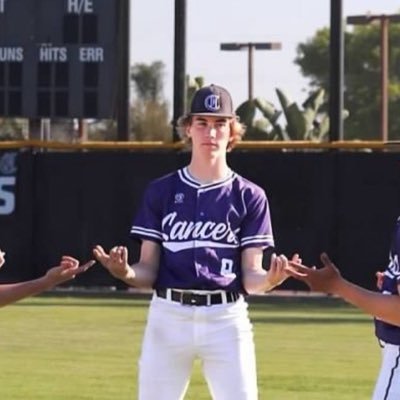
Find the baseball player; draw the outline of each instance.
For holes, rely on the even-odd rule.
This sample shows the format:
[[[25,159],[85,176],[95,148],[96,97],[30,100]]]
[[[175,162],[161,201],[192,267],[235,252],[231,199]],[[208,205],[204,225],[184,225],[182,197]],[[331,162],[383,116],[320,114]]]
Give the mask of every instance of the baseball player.
[[[326,254],[321,254],[321,259],[324,265],[322,269],[309,268],[297,263],[291,263],[286,269],[290,275],[307,283],[312,290],[338,295],[348,302],[358,307],[367,313],[375,317],[375,332],[382,350],[382,361],[372,400],[394,400],[400,399],[400,296],[400,268],[399,264],[400,244],[400,217],[396,224],[396,228],[390,251],[388,268],[382,273],[377,273],[377,285],[381,293],[366,290],[345,280]]]
[[[82,273],[92,266],[96,262],[93,260],[79,267],[79,262],[75,259],[69,256],[63,256],[59,265],[48,270],[46,274],[40,278],[24,282],[8,284],[0,284],[0,306],[4,306],[22,299],[23,298],[37,294],[41,292],[52,288],[57,285],[74,278],[78,274]],[[5,262],[5,253],[0,250],[0,268]]]
[[[139,400],[178,400],[184,397],[195,358],[201,359],[203,372],[213,399],[224,400],[254,400],[258,398],[253,333],[244,296],[248,293],[260,293],[273,289],[288,277],[285,268],[289,265],[286,256],[273,254],[268,272],[262,269],[263,249],[273,246],[274,242],[267,197],[262,189],[231,170],[227,163],[226,154],[245,133],[235,114],[230,94],[222,87],[211,85],[197,91],[192,101],[190,112],[179,120],[178,125],[182,136],[190,142],[192,150],[190,165],[150,183],[144,195],[143,203],[131,228],[131,236],[142,241],[140,261],[129,267],[127,248],[115,246],[108,255],[101,246],[95,246],[94,255],[113,275],[131,286],[153,288],[154,293],[150,306],[139,365]]]
[[[380,372],[375,387],[373,400],[384,399],[391,400],[400,398],[400,327],[386,322],[379,318],[375,318],[375,332],[382,350],[382,359]],[[382,294],[392,296],[399,298],[400,290],[400,268],[399,264],[400,248],[400,218],[398,218],[392,240],[389,256],[389,263],[386,269],[383,273],[377,272],[377,284],[378,288]]]

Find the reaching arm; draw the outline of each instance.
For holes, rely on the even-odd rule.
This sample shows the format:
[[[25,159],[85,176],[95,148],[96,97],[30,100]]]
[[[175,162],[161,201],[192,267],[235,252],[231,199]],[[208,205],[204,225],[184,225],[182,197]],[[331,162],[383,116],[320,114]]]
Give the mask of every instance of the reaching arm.
[[[242,261],[243,283],[246,292],[250,294],[262,293],[270,291],[280,284],[289,277],[288,273],[285,271],[288,264],[287,258],[283,255],[277,256],[276,254],[272,254],[269,270],[265,271],[262,267],[262,261],[263,253],[262,248],[253,247],[255,248],[246,248],[242,253]],[[298,256],[294,255],[293,261],[298,260]]]
[[[315,267],[311,268],[300,264],[291,262],[287,269],[288,274],[293,277],[305,282],[309,286],[311,290],[338,295],[346,301],[367,313],[389,323],[400,326],[400,296],[396,296],[386,295],[365,289],[348,281],[342,277],[339,271],[326,254],[324,252],[321,256],[321,260],[323,264],[323,268],[317,269]]]
[[[27,297],[40,293],[68,280],[73,279],[76,275],[85,271],[93,265],[95,261],[91,261],[79,267],[79,261],[69,256],[63,256],[61,260],[60,265],[49,269],[45,275],[37,279],[24,282],[9,284],[4,284],[0,285],[0,306],[4,306]]]
[[[354,284],[342,278],[341,278],[334,293],[341,297],[346,301],[367,313],[389,323],[400,326],[400,296],[394,295],[386,295],[381,293],[370,291]]]
[[[101,246],[97,245],[93,251],[94,256],[113,276],[121,280],[130,286],[141,288],[152,288],[157,276],[160,254],[160,245],[151,241],[143,240],[141,247],[141,253],[139,262],[130,266],[128,263],[128,251],[126,247],[121,246],[117,246],[111,249],[108,255]]]

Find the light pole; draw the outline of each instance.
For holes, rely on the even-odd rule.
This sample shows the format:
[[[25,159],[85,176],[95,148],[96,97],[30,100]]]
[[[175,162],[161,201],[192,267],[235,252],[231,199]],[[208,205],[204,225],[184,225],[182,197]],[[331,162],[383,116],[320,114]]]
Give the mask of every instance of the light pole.
[[[231,51],[248,50],[248,96],[249,100],[253,100],[253,62],[254,50],[277,50],[281,49],[281,42],[245,42],[241,43],[221,43],[220,48],[222,50]]]
[[[368,24],[374,21],[379,21],[381,30],[380,56],[381,66],[381,138],[384,142],[388,140],[388,87],[389,81],[388,76],[389,54],[389,22],[400,22],[400,15],[369,15],[351,16],[347,17],[347,24],[360,25]]]
[[[186,110],[186,46],[187,4],[187,0],[175,0],[175,10],[174,33],[174,92],[173,109],[173,141],[175,142],[181,140],[177,129],[177,122],[180,116],[184,114]]]
[[[344,22],[342,17],[343,13],[343,0],[331,0],[330,5],[330,47],[329,78],[329,123],[330,127],[329,132],[329,142],[343,140],[343,96],[344,66],[344,39],[343,26]]]

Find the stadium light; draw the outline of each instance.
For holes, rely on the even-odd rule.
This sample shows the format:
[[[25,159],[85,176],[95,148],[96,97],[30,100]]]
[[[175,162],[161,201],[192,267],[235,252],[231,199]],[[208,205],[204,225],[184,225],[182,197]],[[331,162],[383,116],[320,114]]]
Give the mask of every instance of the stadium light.
[[[248,50],[248,96],[249,100],[253,100],[253,60],[254,50],[280,50],[282,46],[280,42],[246,42],[240,43],[235,42],[231,43],[220,43],[220,50],[229,51],[235,51]]]

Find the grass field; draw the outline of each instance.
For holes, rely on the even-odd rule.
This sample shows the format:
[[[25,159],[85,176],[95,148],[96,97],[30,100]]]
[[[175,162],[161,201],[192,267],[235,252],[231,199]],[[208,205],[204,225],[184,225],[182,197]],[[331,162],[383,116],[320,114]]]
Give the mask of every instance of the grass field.
[[[0,310],[0,400],[136,400],[136,383],[137,363],[148,304],[147,300],[67,297],[35,297]],[[278,299],[273,298],[266,304],[251,304],[251,316],[255,327],[260,395],[260,400],[366,400],[370,397],[380,360],[379,349],[374,338],[371,319],[339,301]],[[200,372],[200,366],[196,363],[186,400],[200,400],[211,399]]]

